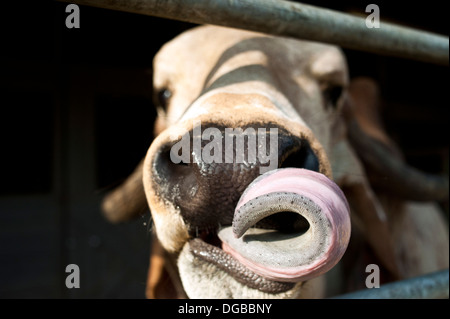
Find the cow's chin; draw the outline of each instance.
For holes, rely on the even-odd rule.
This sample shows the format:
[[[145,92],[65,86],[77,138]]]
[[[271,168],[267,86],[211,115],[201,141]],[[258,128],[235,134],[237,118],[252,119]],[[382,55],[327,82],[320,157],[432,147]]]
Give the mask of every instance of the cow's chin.
[[[186,242],[178,258],[178,266],[180,275],[185,291],[189,298],[195,299],[200,298],[226,299],[230,298],[237,299],[241,298],[268,299],[272,298],[277,299],[304,298],[318,298],[323,296],[324,284],[323,275],[313,279],[295,284],[288,290],[275,293],[262,291],[256,288],[252,288],[238,281],[231,275],[227,272],[221,269],[218,265],[196,255],[191,247],[190,242]]]

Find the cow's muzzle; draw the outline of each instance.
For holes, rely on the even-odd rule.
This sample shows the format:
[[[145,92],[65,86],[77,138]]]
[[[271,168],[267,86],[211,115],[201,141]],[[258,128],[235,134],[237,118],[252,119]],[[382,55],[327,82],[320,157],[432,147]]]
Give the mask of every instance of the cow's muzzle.
[[[183,134],[181,138],[162,145],[154,160],[152,167],[155,180],[160,188],[160,196],[174,204],[179,210],[189,229],[192,236],[196,236],[200,232],[206,230],[215,230],[220,226],[231,225],[234,209],[240,197],[248,185],[264,172],[283,167],[300,167],[319,172],[319,163],[307,140],[291,136],[283,129],[274,125],[261,125],[255,124],[240,128],[227,128],[212,124],[206,124],[202,124]]]
[[[174,139],[170,138],[163,142],[153,158],[151,166],[154,187],[162,202],[170,203],[184,220],[190,239],[188,244],[193,255],[220,268],[247,286],[271,293],[289,290],[297,282],[309,279],[330,269],[341,258],[349,239],[350,227],[347,202],[339,188],[321,173],[321,164],[308,139],[291,134],[288,130],[275,124],[252,123],[240,128],[229,128],[211,123],[201,123]]]

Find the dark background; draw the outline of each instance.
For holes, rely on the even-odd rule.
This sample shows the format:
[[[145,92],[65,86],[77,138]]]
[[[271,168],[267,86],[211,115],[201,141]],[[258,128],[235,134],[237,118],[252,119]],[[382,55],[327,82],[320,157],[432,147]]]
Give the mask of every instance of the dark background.
[[[176,21],[80,6],[81,29],[66,29],[66,3],[47,1],[18,1],[0,5],[0,266],[0,298],[143,298],[149,261],[151,224],[149,211],[134,221],[118,225],[109,224],[100,213],[99,205],[104,194],[124,180],[144,155],[151,142],[155,114],[151,90],[152,57],[164,43],[193,25]],[[352,76],[367,75],[379,80],[385,102],[383,112],[387,129],[403,150],[407,161],[412,165],[428,172],[448,174],[448,67],[346,50]],[[447,12],[438,1],[409,2],[375,1],[380,8],[381,19],[447,35]],[[302,1],[319,6],[364,15],[365,8],[371,1]],[[65,286],[65,266],[72,263],[78,264],[81,272],[81,288],[68,290]],[[442,203],[444,209],[448,212],[448,203]]]

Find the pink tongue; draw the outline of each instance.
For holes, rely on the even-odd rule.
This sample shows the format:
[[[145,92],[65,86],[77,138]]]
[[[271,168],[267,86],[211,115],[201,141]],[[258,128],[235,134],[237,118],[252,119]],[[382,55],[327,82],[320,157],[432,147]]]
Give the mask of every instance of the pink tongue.
[[[337,185],[325,176],[319,173],[304,169],[287,168],[271,171],[262,175],[253,181],[244,192],[236,207],[233,222],[233,226],[224,228],[218,233],[223,243],[223,249],[251,270],[264,277],[272,280],[296,282],[306,280],[324,273],[332,268],[340,259],[344,253],[348,244],[350,233],[349,207],[344,195]],[[308,221],[309,227],[306,231],[285,233],[275,230],[252,228],[258,221],[270,215],[286,211],[300,214]]]

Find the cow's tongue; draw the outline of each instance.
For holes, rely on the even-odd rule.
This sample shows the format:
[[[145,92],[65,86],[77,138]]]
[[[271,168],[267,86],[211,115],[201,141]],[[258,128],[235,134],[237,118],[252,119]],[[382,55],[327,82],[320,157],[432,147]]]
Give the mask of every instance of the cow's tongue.
[[[337,185],[325,176],[319,173],[304,169],[286,168],[272,171],[260,176],[250,184],[242,195],[235,209],[232,227],[225,227],[219,231],[219,237],[222,241],[223,249],[251,270],[265,278],[272,280],[294,282],[303,281],[324,273],[329,270],[339,261],[346,249],[350,235],[349,207],[344,195]],[[277,221],[278,226],[270,227],[271,219]],[[283,225],[282,220],[289,220],[289,225]],[[295,218],[291,218],[293,214],[301,215]]]

